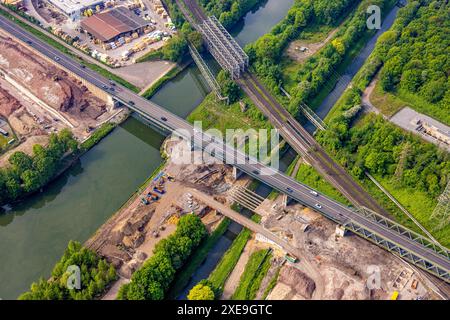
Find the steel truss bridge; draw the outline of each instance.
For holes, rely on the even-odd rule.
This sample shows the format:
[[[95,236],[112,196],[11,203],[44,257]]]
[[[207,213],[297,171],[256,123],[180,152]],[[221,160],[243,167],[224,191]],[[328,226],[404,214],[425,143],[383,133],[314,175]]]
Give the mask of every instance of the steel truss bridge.
[[[227,70],[230,74],[232,79],[239,79],[249,65],[249,57],[235,40],[222,25],[215,16],[210,16],[198,25],[198,29],[202,35],[209,51],[224,70]]]

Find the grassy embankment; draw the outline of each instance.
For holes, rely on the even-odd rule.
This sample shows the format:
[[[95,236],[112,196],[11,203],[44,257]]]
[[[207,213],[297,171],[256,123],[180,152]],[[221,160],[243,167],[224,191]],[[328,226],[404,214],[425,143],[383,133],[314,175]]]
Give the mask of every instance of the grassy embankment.
[[[266,275],[269,269],[272,255],[270,251],[266,250],[258,250],[260,251],[253,252],[248,261],[245,267],[245,269],[240,278],[239,284],[234,293],[231,297],[232,300],[254,300],[259,289],[263,279]]]
[[[253,231],[244,228],[234,240],[232,244],[226,252],[216,267],[211,273],[208,279],[210,280],[215,288],[222,290],[226,281],[236,265],[248,241],[251,237]],[[251,219],[255,221],[259,221],[260,217],[258,215],[254,215]]]
[[[377,82],[370,98],[371,103],[386,116],[390,117],[403,108],[403,107],[408,106],[419,112],[430,116],[450,126],[450,113],[448,110],[437,105],[429,102],[417,95],[400,88],[393,93],[384,91],[378,81]]]

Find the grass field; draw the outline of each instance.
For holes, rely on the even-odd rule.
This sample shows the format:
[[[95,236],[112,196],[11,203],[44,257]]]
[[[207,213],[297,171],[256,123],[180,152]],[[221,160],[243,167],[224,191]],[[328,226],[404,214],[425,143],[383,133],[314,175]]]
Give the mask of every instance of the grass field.
[[[253,252],[248,261],[242,274],[240,279],[239,284],[231,298],[233,300],[254,300],[263,279],[267,273],[270,267],[270,263],[272,254],[265,250],[258,250],[260,251]]]
[[[262,300],[266,300],[267,297],[275,286],[276,286],[281,268],[279,266],[274,275],[267,286],[263,295]]]
[[[338,191],[330,184],[321,177],[314,168],[306,164],[302,163],[299,167],[296,177],[297,180],[318,191],[334,199],[335,200],[347,205],[350,205],[350,202]]]
[[[270,124],[253,104],[248,97],[243,98],[243,100],[248,106],[247,112],[243,113],[238,102],[230,105],[216,101],[214,93],[210,93],[196,109],[188,116],[187,120],[192,123],[195,121],[202,121],[203,129],[215,128],[219,130],[224,134],[227,129],[249,129],[270,128]]]
[[[380,83],[377,82],[370,98],[373,105],[385,115],[389,117],[393,115],[404,107],[407,106],[419,112],[434,118],[450,126],[450,112],[442,106],[425,101],[424,99],[416,95],[401,89],[393,93],[385,92],[381,87]]]
[[[218,290],[223,290],[223,286],[236,265],[243,251],[245,246],[253,233],[249,229],[244,228],[234,240],[219,262],[216,267],[211,273],[208,279],[211,281],[214,287],[220,289]],[[254,214],[251,219],[256,222],[259,222],[261,217],[258,215]]]
[[[420,223],[423,226],[432,233],[435,238],[444,246],[450,247],[450,225],[438,230],[436,228],[436,221],[430,219],[434,208],[437,204],[437,201],[424,192],[416,189],[402,187],[401,189],[394,183],[387,178],[376,177],[378,182],[406,208]]]
[[[241,255],[244,248],[251,236],[252,232],[247,229],[243,229],[235,239],[230,247],[226,252],[216,267],[212,272],[209,277],[209,279],[216,288],[223,290],[224,284],[236,265]]]

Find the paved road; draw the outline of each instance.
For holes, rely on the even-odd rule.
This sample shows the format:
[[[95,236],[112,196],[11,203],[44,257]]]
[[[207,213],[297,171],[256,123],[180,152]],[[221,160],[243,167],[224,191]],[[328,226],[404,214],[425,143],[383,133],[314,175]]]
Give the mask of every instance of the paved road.
[[[204,148],[208,145],[217,150],[214,155],[218,160],[235,159],[235,166],[256,179],[281,192],[287,194],[293,199],[319,212],[338,223],[344,223],[351,221],[373,232],[382,236],[402,248],[411,251],[444,270],[448,273],[450,269],[450,260],[443,256],[394,231],[383,226],[357,213],[351,209],[321,194],[316,196],[312,193],[313,189],[296,181],[290,177],[251,158],[247,158],[242,152],[226,145],[214,138],[201,132],[195,131],[191,124],[150,101],[119,85],[114,86],[114,91],[110,90],[111,85],[109,80],[89,69],[81,67],[78,63],[25,31],[15,24],[0,15],[0,27],[15,37],[49,58],[54,59],[57,64],[110,93],[116,99],[123,102],[131,109],[137,112],[145,118],[156,125],[171,130],[184,129],[183,135],[193,137],[197,146]]]

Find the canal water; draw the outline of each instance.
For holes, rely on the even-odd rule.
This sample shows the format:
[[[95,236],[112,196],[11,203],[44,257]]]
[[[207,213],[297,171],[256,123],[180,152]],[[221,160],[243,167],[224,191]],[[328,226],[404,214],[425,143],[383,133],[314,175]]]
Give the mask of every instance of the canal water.
[[[40,193],[15,206],[0,212],[0,299],[14,299],[40,277],[48,277],[54,264],[61,256],[69,240],[86,241],[129,197],[159,165],[162,161],[159,151],[163,137],[158,133],[134,118],[130,118],[85,155],[73,166]],[[208,90],[196,66],[192,65],[163,87],[151,100],[182,117],[186,117],[203,99],[207,94]],[[255,40],[266,32],[285,15],[294,0],[268,0],[246,16],[234,31],[239,41],[242,45]],[[208,63],[214,68],[214,64],[209,58]]]

